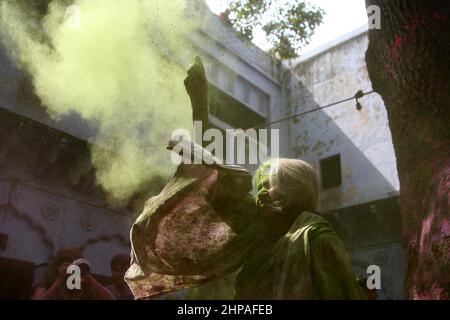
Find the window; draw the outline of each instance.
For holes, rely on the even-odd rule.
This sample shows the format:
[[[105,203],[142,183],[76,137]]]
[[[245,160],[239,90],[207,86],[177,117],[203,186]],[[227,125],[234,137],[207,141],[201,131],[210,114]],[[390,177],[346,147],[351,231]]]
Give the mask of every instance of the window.
[[[250,94],[251,90],[249,85],[248,84],[244,84],[244,86],[243,101],[248,104],[250,103]]]
[[[327,189],[338,186],[342,184],[341,169],[341,165],[340,154],[339,154],[320,160],[321,183],[323,189]]]
[[[213,62],[211,62],[210,67],[210,79],[213,83],[217,84],[218,82],[219,67],[218,67],[217,63]]]
[[[227,90],[230,94],[234,94],[234,89],[236,76],[230,71],[228,71],[227,80]]]
[[[260,93],[259,98],[259,103],[258,108],[261,113],[266,114],[268,113],[269,109],[269,97],[268,95],[264,93]]]
[[[249,108],[239,101],[221,90],[212,84],[209,84],[208,88],[209,110],[210,114],[233,127],[237,128],[246,129],[266,123],[266,119],[256,112]]]

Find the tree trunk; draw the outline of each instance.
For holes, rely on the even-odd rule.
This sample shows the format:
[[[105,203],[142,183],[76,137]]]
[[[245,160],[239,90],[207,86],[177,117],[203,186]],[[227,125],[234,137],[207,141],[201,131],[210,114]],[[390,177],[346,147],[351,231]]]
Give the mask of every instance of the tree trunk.
[[[450,1],[388,0],[366,0],[366,5],[378,5],[381,10],[381,30],[374,29],[369,31],[369,47],[366,53],[366,61],[373,88],[383,97],[387,110],[396,155],[400,186],[400,197],[403,227],[405,258],[405,267],[404,292],[405,298],[424,299],[450,299],[449,235],[450,231],[449,205],[450,167],[449,137],[450,109]]]

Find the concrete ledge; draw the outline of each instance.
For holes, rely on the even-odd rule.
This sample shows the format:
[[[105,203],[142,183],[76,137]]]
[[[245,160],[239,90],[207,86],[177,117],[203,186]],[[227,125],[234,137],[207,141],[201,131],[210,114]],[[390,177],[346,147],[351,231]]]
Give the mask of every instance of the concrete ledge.
[[[290,65],[290,68],[295,68],[296,65],[303,63],[320,55],[330,50],[335,47],[339,46],[363,34],[368,33],[368,25],[362,25],[362,26],[346,34],[332,40],[323,45],[304,54],[300,57],[289,62],[286,63]]]

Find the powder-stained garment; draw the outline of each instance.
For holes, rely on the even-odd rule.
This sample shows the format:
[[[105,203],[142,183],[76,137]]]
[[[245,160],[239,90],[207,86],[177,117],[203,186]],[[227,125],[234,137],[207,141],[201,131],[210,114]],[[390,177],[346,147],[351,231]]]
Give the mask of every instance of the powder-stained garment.
[[[236,280],[236,299],[365,299],[366,297],[358,285],[349,258],[341,241],[328,223],[322,216],[306,211],[301,213],[287,233],[276,241],[266,236],[257,249],[253,250],[243,267]],[[254,177],[258,189],[257,204],[261,205],[270,201],[268,195],[270,169],[266,166],[259,169]]]
[[[273,244],[264,243],[250,255],[237,278],[236,289],[236,299],[366,299],[357,283],[356,278],[351,267],[351,263],[342,243],[325,219],[311,212],[303,212],[286,235],[281,238]]]
[[[159,195],[148,200],[142,213],[133,225],[131,232],[132,254],[132,264],[125,277],[136,299],[145,299],[167,292],[193,287],[235,271],[240,267],[250,251],[263,235],[253,223],[257,221],[254,198],[249,195],[251,187],[251,177],[245,170],[215,166],[181,164],[174,175]]]

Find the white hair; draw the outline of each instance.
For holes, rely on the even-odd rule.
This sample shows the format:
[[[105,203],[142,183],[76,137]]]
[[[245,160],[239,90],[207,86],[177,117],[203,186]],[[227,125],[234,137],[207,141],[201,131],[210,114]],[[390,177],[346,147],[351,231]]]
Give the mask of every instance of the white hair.
[[[319,196],[318,183],[318,177],[314,168],[308,163],[302,160],[281,158],[282,159],[271,160],[271,168],[269,176],[269,183],[276,201],[280,204],[281,207],[298,207],[303,210],[316,211]]]

